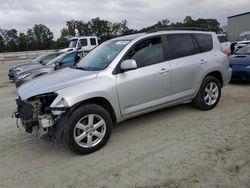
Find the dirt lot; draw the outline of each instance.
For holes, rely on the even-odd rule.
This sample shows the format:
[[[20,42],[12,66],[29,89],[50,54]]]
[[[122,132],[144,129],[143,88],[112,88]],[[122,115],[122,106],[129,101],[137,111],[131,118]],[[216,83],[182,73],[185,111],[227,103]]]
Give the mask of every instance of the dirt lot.
[[[250,83],[234,83],[224,88],[220,103],[214,110],[206,112],[199,111],[191,105],[182,105],[162,110],[132,119],[115,126],[111,139],[104,148],[97,152],[86,156],[78,156],[71,152],[62,144],[53,144],[38,140],[35,133],[31,135],[24,132],[22,127],[17,129],[15,122],[11,117],[12,112],[15,108],[16,91],[14,85],[8,81],[7,74],[8,68],[16,62],[0,63],[0,187],[44,187],[48,188],[77,187],[136,187],[140,188],[163,187],[219,187],[232,188],[250,187]]]

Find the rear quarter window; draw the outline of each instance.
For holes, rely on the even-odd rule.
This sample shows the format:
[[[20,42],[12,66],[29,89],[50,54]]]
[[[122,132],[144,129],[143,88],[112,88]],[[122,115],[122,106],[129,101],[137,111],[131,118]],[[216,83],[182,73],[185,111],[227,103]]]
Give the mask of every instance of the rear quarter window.
[[[208,34],[193,34],[194,37],[199,47],[201,53],[207,52],[212,50],[213,46],[213,44],[212,35]]]

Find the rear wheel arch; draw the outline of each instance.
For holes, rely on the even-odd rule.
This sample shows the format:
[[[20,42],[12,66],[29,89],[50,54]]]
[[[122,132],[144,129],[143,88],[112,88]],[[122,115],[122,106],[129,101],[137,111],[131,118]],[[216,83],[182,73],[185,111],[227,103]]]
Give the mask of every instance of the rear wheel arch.
[[[222,88],[223,86],[223,79],[222,75],[220,71],[213,71],[207,74],[206,75],[203,79],[203,81],[206,77],[211,76],[217,78],[221,85]]]

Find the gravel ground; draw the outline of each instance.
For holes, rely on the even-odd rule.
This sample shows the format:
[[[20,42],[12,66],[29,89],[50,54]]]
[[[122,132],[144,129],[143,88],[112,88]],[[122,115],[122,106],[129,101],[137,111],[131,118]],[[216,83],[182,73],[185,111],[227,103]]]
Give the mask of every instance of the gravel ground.
[[[25,133],[22,127],[17,129],[15,119],[10,118],[15,106],[16,91],[13,83],[9,82],[7,76],[8,67],[17,62],[9,62],[0,65],[0,187],[22,187],[26,188],[41,187],[51,188],[74,187],[130,187],[134,188],[183,187],[206,187],[241,188],[250,187],[250,83],[232,83],[223,89],[221,101],[215,109],[205,112],[198,110],[189,104],[168,108],[128,120],[115,126],[110,140],[104,148],[92,154],[85,156],[79,156],[69,151],[62,143],[54,144],[39,140],[36,134]]]

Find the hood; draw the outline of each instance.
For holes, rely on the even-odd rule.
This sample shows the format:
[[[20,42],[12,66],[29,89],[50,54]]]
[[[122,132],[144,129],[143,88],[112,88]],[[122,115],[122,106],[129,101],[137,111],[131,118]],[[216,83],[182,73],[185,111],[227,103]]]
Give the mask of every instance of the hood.
[[[230,60],[230,64],[235,65],[249,65],[250,63],[250,55],[235,55],[231,56]]]
[[[63,88],[74,85],[78,83],[82,83],[83,81],[87,81],[87,80],[96,78],[98,72],[96,71],[86,71],[78,69],[66,68],[59,70],[34,79],[25,83],[18,88],[18,95],[22,98],[20,99],[25,100],[31,97],[42,94],[54,92]]]
[[[75,48],[66,48],[59,51],[60,52],[66,52],[75,50]]]
[[[46,66],[39,64],[28,64],[26,65],[25,65],[21,67],[20,66],[20,71],[17,72],[17,74],[21,74],[27,72],[37,69],[43,68]]]
[[[20,67],[22,67],[27,65],[31,65],[34,63],[30,62],[24,62],[26,63],[21,63],[11,66],[10,70],[11,69],[14,69]]]

